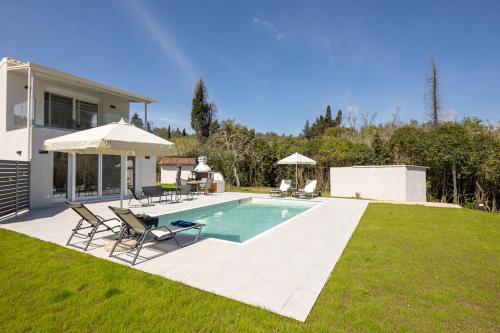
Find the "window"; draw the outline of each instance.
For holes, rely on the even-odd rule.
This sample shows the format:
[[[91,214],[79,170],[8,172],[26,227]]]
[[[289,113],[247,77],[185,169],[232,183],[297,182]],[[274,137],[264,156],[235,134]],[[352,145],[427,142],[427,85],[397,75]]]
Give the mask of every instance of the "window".
[[[44,126],[72,129],[87,129],[97,126],[98,110],[98,104],[91,103],[52,93],[45,92],[44,119]]]
[[[73,113],[73,98],[71,98],[51,93],[45,92],[45,96],[44,115],[44,124],[45,126],[61,128],[67,128],[71,129],[74,128]]]
[[[86,102],[78,100],[76,100],[77,129],[86,129],[98,126],[97,125],[98,105],[96,104]]]
[[[12,106],[10,114],[7,115],[7,131],[24,128],[28,127],[27,126],[27,103],[26,101],[19,103]]]
[[[54,152],[53,157],[53,195],[52,195],[54,199],[61,198],[67,198],[67,181],[68,159],[68,154],[58,152]]]

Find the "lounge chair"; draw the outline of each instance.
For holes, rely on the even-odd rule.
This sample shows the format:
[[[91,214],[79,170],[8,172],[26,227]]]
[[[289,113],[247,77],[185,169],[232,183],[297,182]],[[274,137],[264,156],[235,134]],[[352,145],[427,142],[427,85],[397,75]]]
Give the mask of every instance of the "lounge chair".
[[[144,243],[150,239],[160,241],[173,238],[179,247],[186,246],[195,243],[198,239],[204,224],[184,221],[177,221],[165,226],[155,227],[146,225],[140,218],[133,213],[130,209],[113,207],[109,206],[109,209],[115,213],[124,224],[124,226],[109,255],[111,257],[115,249],[125,236],[130,234],[132,230],[137,237],[138,235],[136,253],[132,262],[132,265],[134,265],[141,250]],[[197,228],[198,232],[194,241],[182,245],[176,237],[177,233]]]
[[[270,192],[270,196],[280,196],[289,195],[291,190],[291,180],[284,180],[286,179],[282,180],[279,188],[273,188]]]
[[[193,198],[193,191],[191,185],[187,184],[185,180],[181,178],[177,178],[176,180],[176,184],[178,188],[180,197],[182,198],[182,195],[186,195],[186,196],[188,200],[190,195],[192,200]]]
[[[107,231],[115,232],[114,228],[115,229],[121,227],[121,222],[116,218],[104,219],[100,216],[93,213],[83,204],[79,202],[68,202],[67,200],[66,205],[78,214],[81,218],[74,229],[73,228],[72,233],[66,244],[67,247],[70,243],[70,242],[75,235],[78,235],[88,239],[87,243],[83,251],[87,251],[88,248],[92,240],[96,233]],[[86,229],[91,229],[87,234],[78,232]],[[83,226],[85,221],[89,225]],[[99,230],[100,225],[104,227]]]
[[[314,197],[318,196],[318,193],[316,188],[317,186],[317,180],[307,180],[305,185],[303,189],[299,189],[297,192],[297,197]]]

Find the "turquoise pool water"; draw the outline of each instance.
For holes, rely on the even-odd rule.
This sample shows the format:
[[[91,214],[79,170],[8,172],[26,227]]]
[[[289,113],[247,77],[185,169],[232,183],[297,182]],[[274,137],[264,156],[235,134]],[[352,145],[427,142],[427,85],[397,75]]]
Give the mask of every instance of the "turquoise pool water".
[[[194,221],[206,224],[201,234],[202,237],[208,237],[241,243],[313,207],[315,203],[309,202],[289,202],[282,200],[253,199],[249,200],[242,200],[184,211],[160,216],[159,221],[159,225],[165,225],[171,222],[179,220]]]

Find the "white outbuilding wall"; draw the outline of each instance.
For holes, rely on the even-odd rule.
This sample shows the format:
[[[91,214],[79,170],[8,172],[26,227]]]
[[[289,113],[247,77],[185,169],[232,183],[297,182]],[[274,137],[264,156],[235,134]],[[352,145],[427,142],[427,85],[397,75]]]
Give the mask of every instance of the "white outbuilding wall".
[[[332,196],[349,197],[355,197],[357,192],[361,198],[407,202],[426,202],[426,167],[416,166],[396,165],[394,166],[364,166],[342,167],[334,167],[330,168],[330,190]]]
[[[177,165],[161,165],[161,183],[164,184],[175,184],[176,182],[177,170]],[[190,177],[195,167],[195,165],[182,165],[181,168],[181,178],[186,179]]]

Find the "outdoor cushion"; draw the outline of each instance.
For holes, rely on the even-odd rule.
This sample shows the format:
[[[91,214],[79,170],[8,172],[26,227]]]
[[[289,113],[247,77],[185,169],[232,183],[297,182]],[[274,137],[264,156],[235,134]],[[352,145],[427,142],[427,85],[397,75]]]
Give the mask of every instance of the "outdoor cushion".
[[[315,191],[317,183],[317,180],[313,180],[306,184],[304,188],[304,192],[309,193],[311,193]]]

